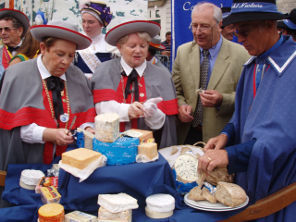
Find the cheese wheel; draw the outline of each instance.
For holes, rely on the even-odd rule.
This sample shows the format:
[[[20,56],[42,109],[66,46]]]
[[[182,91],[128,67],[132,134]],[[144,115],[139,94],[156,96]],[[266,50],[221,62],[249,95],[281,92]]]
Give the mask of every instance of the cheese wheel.
[[[147,216],[154,219],[158,219],[165,218],[169,217],[173,215],[173,211],[165,212],[155,212],[151,211],[145,207],[145,211],[146,215]]]
[[[66,152],[65,151],[62,155],[62,162],[63,164],[67,164],[73,167],[75,167],[79,169],[83,169],[87,167],[89,164],[98,159],[101,155],[100,153],[95,151],[84,148],[79,148]]]
[[[51,204],[46,204],[40,207],[38,211],[39,219],[40,222],[63,222],[64,220],[64,208],[61,204],[55,203],[49,203]]]
[[[45,176],[43,172],[39,170],[27,169],[26,169],[21,172],[20,182],[20,186],[25,189],[34,190],[36,185],[38,184],[41,179],[41,178]]]
[[[149,212],[156,212],[163,213],[173,211],[175,207],[175,201],[174,197],[168,194],[158,193],[160,194],[153,194],[146,198],[146,208],[147,208]]]
[[[198,174],[197,176],[198,161],[195,156],[188,154],[179,155],[175,162],[174,167],[177,176],[177,180],[184,183],[189,183],[194,182],[197,180]]]
[[[106,142],[114,142],[119,136],[119,120],[120,118],[118,114],[114,113],[103,113],[105,114],[100,114],[95,117],[95,136],[99,141]]]

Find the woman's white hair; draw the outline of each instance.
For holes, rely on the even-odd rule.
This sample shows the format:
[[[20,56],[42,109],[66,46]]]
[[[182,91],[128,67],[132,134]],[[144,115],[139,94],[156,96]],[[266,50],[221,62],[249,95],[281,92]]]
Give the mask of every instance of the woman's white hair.
[[[147,32],[136,32],[137,35],[142,39],[148,41],[146,42],[150,42],[152,38],[151,37]],[[121,45],[127,42],[128,39],[130,34],[133,34],[131,33],[129,34],[124,36],[118,40],[117,44]]]

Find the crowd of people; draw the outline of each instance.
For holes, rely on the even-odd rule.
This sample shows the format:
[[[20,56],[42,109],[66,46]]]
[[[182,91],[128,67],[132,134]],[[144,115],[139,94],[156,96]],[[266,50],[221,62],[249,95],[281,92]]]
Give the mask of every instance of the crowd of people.
[[[296,118],[294,110],[295,91],[296,45],[295,39],[296,21],[296,8],[286,15],[278,11],[274,0],[234,0],[230,11],[225,15],[219,7],[209,2],[197,3],[192,9],[190,26],[194,39],[178,47],[176,58],[171,58],[171,32],[166,33],[166,40],[162,43],[159,36],[160,28],[158,23],[142,20],[123,21],[109,30],[106,35],[101,31],[109,25],[113,13],[105,3],[92,0],[80,6],[83,32],[79,33],[77,25],[61,21],[50,21],[45,25],[30,26],[27,16],[21,11],[6,8],[0,10],[0,35],[3,45],[0,51],[1,70],[0,101],[0,170],[6,170],[9,163],[51,163],[60,156],[73,141],[71,130],[78,127],[94,133],[94,118],[96,114],[114,112],[120,115],[120,131],[135,128],[152,130],[159,148],[180,144],[193,144],[198,141],[206,142],[204,155],[199,158],[199,171],[211,171],[217,167],[227,167],[230,173],[236,173],[236,182],[245,189],[252,203],[296,181],[295,174],[296,149],[295,130]],[[291,216],[296,207],[295,203],[269,218],[283,221]],[[171,72],[160,60],[160,55],[168,56],[173,64]]]

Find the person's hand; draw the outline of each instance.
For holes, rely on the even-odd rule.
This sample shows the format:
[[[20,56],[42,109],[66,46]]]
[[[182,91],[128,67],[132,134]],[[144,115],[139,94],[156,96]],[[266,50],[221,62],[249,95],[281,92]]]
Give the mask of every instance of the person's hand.
[[[204,150],[206,151],[211,149],[215,149],[218,150],[222,149],[226,146],[227,142],[228,139],[226,134],[221,134],[217,136],[210,139],[209,140],[205,146],[204,145]]]
[[[46,128],[44,131],[43,136],[43,140],[46,142],[51,142],[60,146],[64,146],[70,144],[74,142],[73,136],[69,130],[60,128],[56,129],[50,128]]]
[[[130,119],[138,118],[144,116],[144,109],[143,104],[142,104],[139,102],[135,102],[131,104],[128,109],[128,115]]]
[[[205,107],[217,107],[221,105],[223,98],[222,94],[215,90],[204,90],[199,93],[202,105]]]
[[[219,149],[221,150],[207,150],[203,156],[199,157],[198,162],[198,171],[209,172],[210,172],[216,168],[217,167],[227,167],[228,163],[229,163],[227,151],[223,149]]]
[[[143,104],[144,116],[145,118],[149,117],[147,118],[151,117],[157,113],[158,109],[157,104],[162,101],[164,100],[160,97],[158,97],[149,99]]]
[[[178,116],[181,122],[190,122],[194,119],[192,115],[191,116],[192,111],[192,107],[191,106],[186,104],[187,105],[183,105],[179,107],[178,112]]]

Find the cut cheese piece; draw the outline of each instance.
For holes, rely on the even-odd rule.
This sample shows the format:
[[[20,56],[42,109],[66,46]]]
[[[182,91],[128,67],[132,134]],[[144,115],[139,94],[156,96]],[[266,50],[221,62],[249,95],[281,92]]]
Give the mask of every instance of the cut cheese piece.
[[[197,179],[197,175],[198,161],[195,156],[188,154],[179,155],[175,162],[174,167],[177,176],[177,180],[184,183],[188,183],[195,182]]]
[[[218,182],[218,184],[216,188],[215,196],[218,201],[223,204],[230,207],[235,207],[242,204],[247,200],[247,196],[243,188],[242,189],[239,185],[232,183],[222,182]]]
[[[112,222],[116,221],[121,222],[131,222],[132,220],[132,210],[127,210],[116,213],[113,213],[109,211],[103,207],[101,206],[98,211],[98,222]]]
[[[129,129],[131,130],[126,130],[128,131],[123,132],[123,136],[124,135],[131,137],[139,138],[140,142],[141,143],[146,142],[150,139],[154,139],[152,131],[148,130],[136,129]]]
[[[157,143],[141,143],[138,147],[138,154],[140,154],[145,155],[148,159],[152,160],[152,159],[157,157],[158,155],[157,147]]]
[[[62,162],[63,164],[67,164],[71,166],[79,169],[83,169],[85,168],[91,163],[103,155],[98,152],[91,150],[83,148],[79,148],[63,153],[62,156]]]
[[[93,215],[89,214],[79,211],[74,211],[65,215],[65,222],[97,222],[97,217]]]
[[[157,212],[162,213],[169,212],[175,209],[175,201],[174,197],[168,194],[158,193],[160,194],[153,194],[146,198],[146,208],[147,208],[149,212]]]
[[[138,204],[136,199],[125,193],[119,193],[117,194],[99,194],[98,197],[98,204],[106,209],[112,213],[116,213],[127,210],[134,209],[138,208]]]
[[[84,147],[91,150],[93,149],[93,139],[95,136],[94,134],[86,130],[83,130],[84,138]]]
[[[99,141],[106,142],[114,142],[119,136],[119,124],[120,118],[118,114],[114,113],[103,113],[105,114],[100,114],[95,117],[95,136]]]
[[[55,203],[49,203],[51,204],[46,204],[40,207],[38,211],[39,219],[40,222],[49,222],[47,221],[63,222],[64,220],[64,208],[61,204]]]

